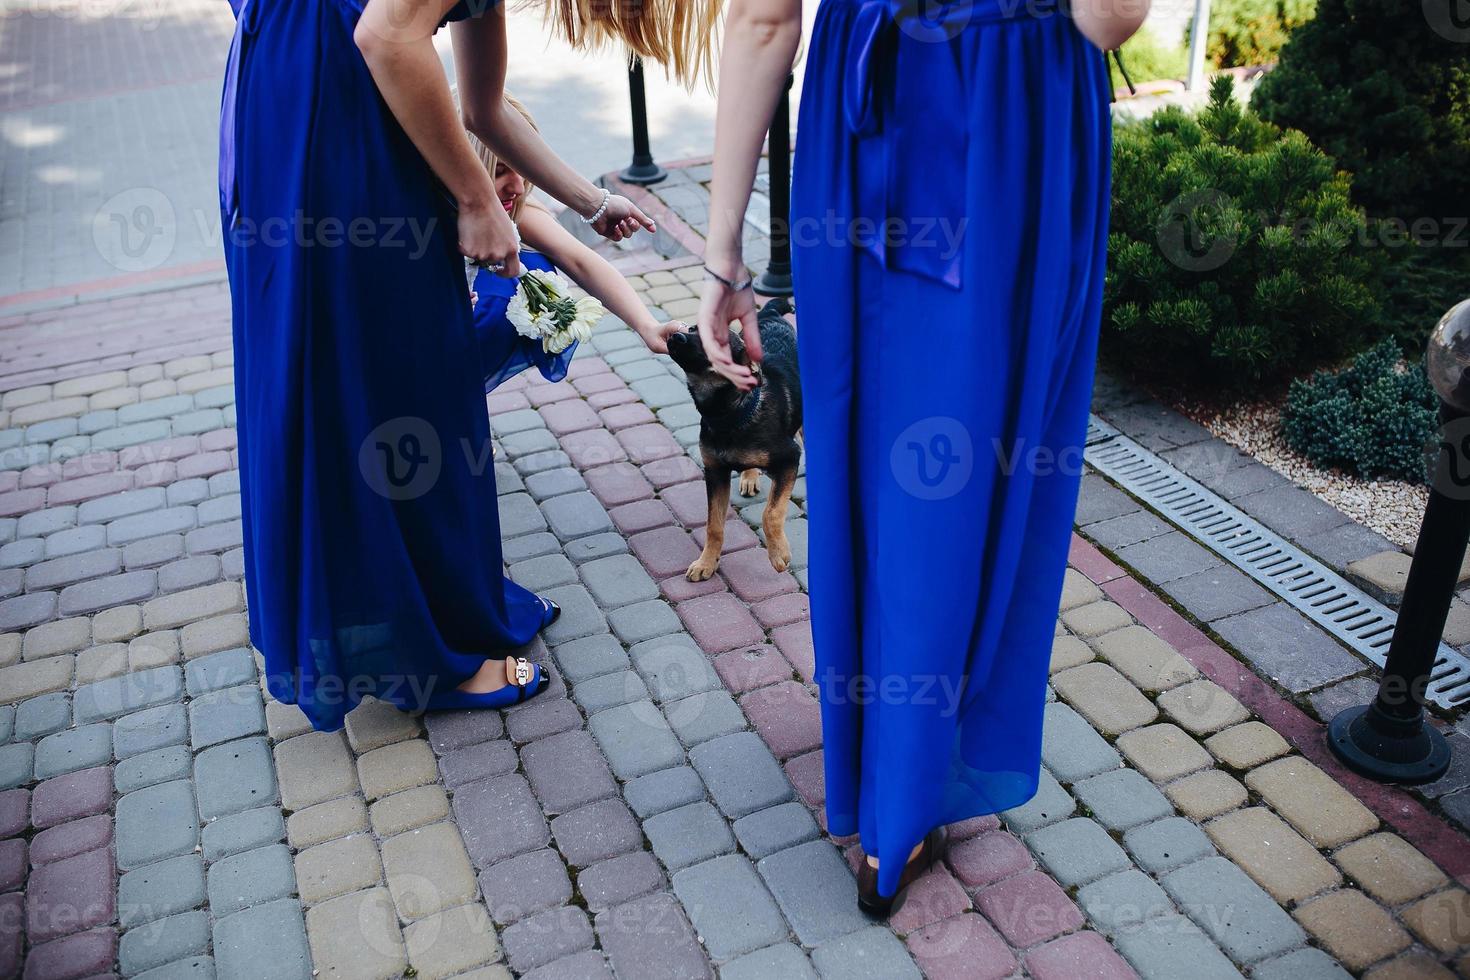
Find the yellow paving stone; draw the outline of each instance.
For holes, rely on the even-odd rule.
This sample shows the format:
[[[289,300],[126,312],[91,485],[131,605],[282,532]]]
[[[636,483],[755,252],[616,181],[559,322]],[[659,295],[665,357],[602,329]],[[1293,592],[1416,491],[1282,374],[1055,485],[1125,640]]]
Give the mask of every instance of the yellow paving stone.
[[[374,831],[383,838],[445,819],[449,816],[449,802],[444,789],[437,785],[425,785],[392,795],[373,803],[369,810]]]
[[[670,318],[677,319],[691,318],[697,315],[701,302],[698,297],[690,297],[681,299],[667,300],[659,305]]]
[[[696,264],[678,268],[671,270],[678,280],[682,282],[689,283],[700,281],[706,278],[701,265]]]
[[[1254,769],[1244,777],[1247,787],[1258,793],[1282,816],[1318,847],[1332,848],[1372,832],[1378,827],[1378,818],[1323,770],[1301,756],[1287,756]]]
[[[1078,636],[1087,639],[1130,625],[1134,622],[1127,612],[1113,602],[1103,600],[1074,608],[1062,613],[1062,620],[1069,630]]]
[[[249,646],[248,619],[246,613],[229,613],[188,624],[181,629],[181,645],[186,660],[219,651]]]
[[[1205,746],[1221,763],[1238,770],[1246,770],[1278,757],[1288,752],[1291,748],[1282,736],[1269,726],[1259,721],[1247,721],[1218,732],[1205,740]]]
[[[59,381],[53,387],[52,396],[57,398],[81,395],[89,395],[126,384],[127,377],[124,371],[112,371]]]
[[[688,285],[675,281],[671,284],[651,286],[645,293],[645,300],[654,305],[661,305],[669,301],[687,299],[693,297],[693,293]]]
[[[1363,980],[1454,980],[1455,974],[1422,951],[1414,950],[1373,968],[1363,975]],[[1470,975],[1463,971],[1461,975]]]
[[[382,858],[389,887],[400,915],[406,920],[418,919],[475,900],[478,895],[476,878],[458,831],[452,823],[443,822],[401,834],[382,842]]]
[[[294,860],[299,895],[304,903],[313,904],[341,895],[367,888],[380,883],[382,879],[382,867],[377,847],[369,834],[356,834],[316,845],[301,851]]]
[[[1212,762],[1210,754],[1187,733],[1174,724],[1165,722],[1126,732],[1118,737],[1116,744],[1133,766],[1154,782],[1161,783],[1210,766]]]
[[[1453,954],[1470,945],[1470,893],[1457,887],[1431,894],[1403,910],[1401,914],[1404,921],[1419,938],[1443,954]]]
[[[94,646],[77,654],[75,669],[75,684],[81,685],[121,675],[129,671],[128,647],[125,643],[117,642]]]
[[[287,821],[287,837],[291,846],[299,850],[354,834],[360,834],[368,829],[367,809],[363,801],[355,796],[345,796],[337,799],[311,806],[291,814]]]
[[[1382,832],[1370,835],[1338,849],[1332,856],[1337,864],[1371,896],[1389,905],[1401,905],[1447,884],[1448,878],[1435,864],[1412,845],[1393,833]]]
[[[1163,692],[1158,697],[1158,705],[1182,727],[1195,734],[1204,735],[1248,720],[1251,714],[1227,691],[1211,680],[1201,678]]]
[[[335,898],[309,909],[306,914],[306,926],[313,963],[313,973],[317,980],[387,980],[400,977],[408,965],[407,955],[391,896],[385,888],[375,888]]]
[[[1099,662],[1089,662],[1053,675],[1052,683],[1057,692],[1100,732],[1113,735],[1148,724],[1158,716],[1157,708],[1112,666]]]
[[[650,287],[676,284],[684,281],[675,276],[673,272],[668,270],[654,270],[642,274],[643,281]]]
[[[483,905],[476,902],[443,911],[410,924],[404,931],[410,963],[422,980],[436,980],[458,974],[467,969],[499,959],[500,951],[494,928]]]
[[[1141,625],[1131,625],[1096,637],[1090,642],[1093,648],[1138,687],[1151,692],[1169,689],[1199,676],[1198,669],[1177,653],[1169,644]]]
[[[29,661],[80,651],[91,643],[91,621],[86,617],[76,617],[44,623],[25,632],[22,644],[22,659]]]
[[[1053,642],[1049,671],[1053,674],[1091,661],[1094,657],[1093,651],[1087,644],[1072,636],[1064,634],[1056,637]]]
[[[358,773],[365,796],[370,802],[414,787],[434,782],[439,778],[436,761],[426,739],[413,739],[374,750],[358,758]]]
[[[139,387],[140,399],[145,400],[150,400],[167,397],[178,393],[176,380],[166,378],[162,378],[143,383]]]
[[[164,630],[145,634],[136,637],[128,643],[129,670],[142,670],[174,663],[179,659],[180,649],[178,632],[174,630]]]
[[[151,599],[143,607],[144,625],[151,630],[172,628],[222,614],[242,611],[245,607],[240,583],[229,580]]]
[[[1102,590],[1081,572],[1074,568],[1069,567],[1065,570],[1063,589],[1059,609],[1063,612],[1093,603],[1103,598]]]
[[[1206,823],[1203,828],[1219,849],[1280,902],[1298,901],[1341,883],[1341,875],[1313,846],[1266,807],[1254,806],[1229,812]]]
[[[1176,779],[1163,787],[1164,794],[1182,815],[1196,822],[1202,821],[1242,806],[1248,800],[1248,794],[1244,786],[1230,774],[1218,769],[1210,768]]]
[[[36,661],[22,662],[0,669],[0,704],[11,703],[27,699],[38,695],[66,689],[70,686],[75,657],[72,653]]]
[[[513,976],[507,967],[502,964],[496,964],[458,975],[454,980],[512,980]]]
[[[312,732],[294,737],[277,744],[274,751],[279,777],[283,809],[293,812],[314,804],[357,792],[359,787],[356,770],[344,736],[339,732]]]
[[[5,409],[10,410],[46,401],[52,397],[52,385],[36,385],[10,390],[0,397],[0,403]]]
[[[1335,957],[1349,969],[1356,971],[1402,951],[1412,943],[1411,937],[1382,906],[1355,889],[1341,889],[1311,900],[1293,911],[1294,917]]]
[[[88,399],[84,395],[41,402],[12,410],[10,422],[14,428],[59,418],[82,415],[88,411]]]
[[[183,376],[177,379],[178,392],[190,394],[210,388],[234,384],[233,370],[229,368],[216,368],[206,371],[202,371]]]
[[[311,724],[299,707],[267,699],[266,706],[267,730],[272,740],[279,742],[312,731]]]
[[[213,362],[208,355],[192,355],[169,360],[164,363],[164,375],[169,378],[177,379],[186,375],[208,370],[213,366]]]
[[[0,634],[0,667],[6,667],[16,663],[20,660],[23,643],[22,635],[18,633]]]
[[[92,638],[95,643],[102,644],[129,640],[138,635],[142,629],[141,607],[136,605],[124,605],[105,610],[92,617]]]
[[[140,398],[138,388],[130,386],[122,386],[95,393],[89,396],[89,410],[98,411],[117,408],[138,402]]]
[[[346,731],[349,742],[354,751],[360,755],[381,747],[418,736],[422,729],[417,718],[400,710],[388,702],[373,699],[362,702],[346,716]]]

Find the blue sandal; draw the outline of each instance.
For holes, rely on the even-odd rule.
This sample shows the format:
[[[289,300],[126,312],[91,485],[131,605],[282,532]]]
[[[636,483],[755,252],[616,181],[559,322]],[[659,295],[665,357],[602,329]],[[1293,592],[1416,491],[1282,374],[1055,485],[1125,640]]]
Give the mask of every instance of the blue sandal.
[[[538,600],[542,603],[544,611],[543,620],[540,629],[543,630],[547,628],[558,620],[562,611],[560,606],[553,600],[544,596],[537,596]]]
[[[483,693],[466,692],[456,688],[431,694],[424,710],[437,711],[443,710],[496,709],[507,708],[523,702],[542,692],[549,686],[550,678],[538,665],[520,656],[516,661],[514,682],[494,691]]]

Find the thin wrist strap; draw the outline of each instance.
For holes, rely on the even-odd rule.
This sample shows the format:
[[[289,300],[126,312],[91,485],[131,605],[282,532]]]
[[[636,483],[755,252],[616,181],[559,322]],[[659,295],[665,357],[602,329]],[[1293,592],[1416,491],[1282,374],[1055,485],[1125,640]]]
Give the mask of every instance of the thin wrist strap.
[[[704,270],[708,276],[722,283],[734,292],[738,292],[751,287],[753,283],[753,279],[748,276],[741,280],[732,280],[725,277],[716,272],[707,265],[705,265]]]

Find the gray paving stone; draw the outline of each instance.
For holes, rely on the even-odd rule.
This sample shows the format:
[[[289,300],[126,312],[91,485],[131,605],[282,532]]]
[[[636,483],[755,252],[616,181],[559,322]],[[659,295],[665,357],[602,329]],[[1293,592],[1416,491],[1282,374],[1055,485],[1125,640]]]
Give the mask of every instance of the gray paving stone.
[[[1134,498],[1114,486],[1097,473],[1087,473],[1082,477],[1075,522],[1079,526],[1086,526],[1139,511],[1142,507]]]
[[[776,852],[819,837],[820,829],[805,806],[797,801],[771,807],[742,817],[734,822],[733,829],[744,851],[757,860]]]
[[[523,980],[615,980],[602,951],[595,950],[587,950],[564,957],[537,968],[523,975]],[[495,980],[495,974],[487,974],[486,980]]]
[[[165,704],[123,716],[112,727],[114,757],[121,760],[168,746],[184,744],[188,739],[188,725],[185,708],[182,704]]]
[[[279,842],[286,836],[286,826],[280,810],[274,806],[265,806],[239,812],[215,819],[203,828],[203,855],[207,860],[212,861]]]
[[[429,742],[436,754],[442,755],[447,752],[470,745],[499,738],[504,734],[503,718],[499,712],[470,710],[447,712],[428,712],[423,717]]]
[[[596,929],[603,949],[607,951],[617,975],[623,977],[705,978],[711,976],[707,958],[676,899],[668,892],[659,892],[606,910],[597,914]]]
[[[563,550],[574,565],[613,555],[627,553],[629,549],[625,538],[619,533],[610,531],[582,537],[566,543]]]
[[[559,449],[553,449],[545,451],[535,452],[515,458],[513,464],[515,471],[523,478],[528,477],[536,473],[558,468],[564,468],[571,465],[571,461],[568,455]]]
[[[1252,980],[1348,980],[1352,976],[1328,954],[1319,948],[1307,947],[1256,965],[1251,972]]]
[[[213,958],[209,956],[193,956],[138,974],[135,980],[215,980],[216,977]]]
[[[1278,533],[1292,540],[1315,535],[1347,523],[1349,519],[1339,510],[1302,488],[1292,484],[1284,484],[1234,497],[1231,502]]]
[[[812,960],[820,976],[826,980],[921,980],[922,974],[903,944],[889,928],[874,926],[820,945],[812,954]]]
[[[500,937],[509,965],[518,972],[528,971],[592,948],[594,944],[593,931],[586,912],[574,906],[564,906],[538,913],[506,928]]]
[[[1161,884],[1182,910],[1215,940],[1234,961],[1245,964],[1286,952],[1304,944],[1307,937],[1299,925],[1258,885],[1226,858],[1209,857],[1171,872],[1161,879]]]
[[[19,568],[0,569],[0,598],[7,598],[19,595],[24,591],[25,571]]]
[[[500,436],[500,444],[509,459],[514,461],[521,457],[557,449],[559,445],[557,438],[546,428],[529,428],[521,431]]]
[[[45,541],[45,557],[52,559],[77,554],[105,547],[106,541],[106,528],[100,525],[87,525],[62,530],[48,536]]]
[[[1164,583],[1211,568],[1222,563],[1219,558],[1179,531],[1170,532],[1117,550],[1118,557],[1150,582]]]
[[[536,410],[527,408],[498,414],[491,417],[491,426],[496,436],[502,438],[506,435],[518,432],[545,428],[545,423],[542,417]]]
[[[173,780],[186,779],[190,776],[193,758],[187,745],[180,744],[140,754],[118,762],[114,770],[114,788],[118,793],[123,794]]]
[[[518,773],[473,782],[455,791],[453,802],[454,813],[467,850],[475,866],[483,870],[503,859],[546,846],[551,838],[546,821],[525,777]]]
[[[702,693],[664,705],[664,710],[669,723],[683,744],[691,747],[711,739],[746,729],[746,719],[739,707],[727,692],[722,690]]]
[[[229,494],[210,498],[199,503],[197,509],[198,524],[202,526],[222,523],[240,518],[242,509],[240,494]]]
[[[547,527],[546,522],[535,502],[528,494],[506,494],[498,497],[499,517],[502,535],[506,538],[512,538],[524,534],[542,531]]]
[[[1026,842],[1038,859],[1059,883],[1066,887],[1084,884],[1109,873],[1131,867],[1131,862],[1125,852],[1098,822],[1087,818],[1075,817],[1033,831],[1025,836]]]
[[[192,554],[217,552],[240,546],[243,542],[243,526],[241,521],[230,521],[189,530],[184,536],[184,544],[187,551]]]
[[[504,860],[485,870],[479,878],[482,893],[491,915],[498,924],[505,925],[546,909],[559,907],[570,901],[573,894],[571,882],[561,857],[552,849],[541,849]]]
[[[9,741],[13,735],[16,708],[12,705],[0,706],[0,744]]]
[[[666,884],[664,873],[657,860],[646,851],[633,851],[590,866],[578,874],[577,889],[590,912],[598,912],[664,888]]]
[[[131,542],[123,548],[123,564],[130,570],[160,566],[185,555],[185,536],[178,534],[167,534]],[[105,532],[103,528],[96,526],[97,530]],[[95,527],[90,525],[80,530]]]
[[[206,898],[203,860],[198,854],[187,854],[124,873],[119,881],[117,901],[119,923],[127,928],[202,906]]]
[[[1395,548],[1394,544],[1382,535],[1368,529],[1352,520],[1331,529],[1302,537],[1297,542],[1310,553],[1338,571],[1343,572],[1351,563]]]
[[[1366,665],[1295,610],[1280,601],[1270,605],[1215,621],[1211,625],[1226,641],[1268,677],[1297,694],[1364,671]]]
[[[158,569],[157,575],[158,589],[163,592],[175,592],[197,587],[221,580],[224,576],[220,559],[214,555],[197,555],[170,563]]]
[[[203,409],[176,416],[172,419],[172,431],[174,435],[196,435],[225,427],[232,416],[218,409]]]
[[[78,422],[78,429],[80,433],[90,435],[105,429],[115,428],[117,424],[117,414],[115,409],[107,409],[89,412],[79,417]]]
[[[189,706],[191,744],[196,751],[235,739],[266,732],[265,710],[259,685],[253,683],[207,693],[194,697]]]
[[[723,965],[720,970],[721,980],[818,980],[815,970],[800,948],[789,943],[782,943],[744,955]]]
[[[71,721],[71,708],[70,695],[64,692],[52,692],[23,702],[16,707],[13,720],[13,735],[18,740],[31,740],[51,734],[67,727]]]
[[[123,554],[121,550],[106,548],[47,560],[30,566],[26,573],[27,589],[57,589],[120,571],[123,566]]]
[[[254,682],[258,675],[254,656],[248,648],[238,648],[212,654],[192,660],[185,667],[186,684],[190,695],[196,697],[207,692]]]
[[[668,376],[663,376],[633,381],[630,386],[640,399],[651,408],[657,410],[688,403],[692,400],[686,385]]]
[[[612,610],[608,615],[608,622],[616,636],[626,644],[634,645],[660,637],[678,633],[684,626],[670,604],[660,599],[653,599]]]
[[[125,870],[139,868],[170,857],[191,852],[199,844],[200,826],[192,787],[188,780],[175,780],[128,793],[118,800],[115,810],[115,850],[118,869]]]
[[[656,700],[663,702],[681,699],[700,692],[722,690],[723,685],[706,656],[688,634],[676,633],[641,642],[631,647],[629,653],[635,667],[645,679]]]
[[[1160,874],[1214,853],[1214,847],[1199,826],[1184,817],[1172,816],[1133,828],[1124,833],[1124,845],[1133,855],[1141,867],[1155,874]]]
[[[1307,694],[1308,700],[1318,717],[1324,721],[1329,721],[1340,711],[1349,707],[1371,703],[1375,699],[1379,684],[1377,679],[1359,675]]]
[[[1037,793],[1026,803],[1021,806],[1001,811],[1000,815],[1008,828],[1015,833],[1022,834],[1061,820],[1071,815],[1076,810],[1075,802],[1050,773],[1043,768],[1040,773]]]
[[[66,773],[107,764],[112,760],[112,738],[110,725],[102,723],[67,730],[43,738],[36,744],[34,760],[35,779],[42,780]]]
[[[1071,707],[1059,701],[1046,704],[1043,725],[1042,762],[1058,779],[1068,783],[1074,783],[1089,776],[1117,768],[1121,765],[1121,757],[1105,739]]]
[[[14,597],[0,602],[0,631],[8,632],[23,630],[47,621],[54,617],[57,609],[57,594],[53,592],[38,592]]]
[[[502,544],[502,551],[505,562],[513,563],[544,555],[559,553],[561,544],[551,533],[542,531],[504,540]]]
[[[165,666],[122,675],[79,687],[74,695],[74,716],[79,725],[102,719],[110,719],[162,703],[181,700],[184,692],[182,671],[176,666]]]
[[[553,497],[586,489],[586,482],[575,468],[564,467],[533,474],[525,480],[526,489],[537,501],[544,501]]]
[[[1193,980],[1240,980],[1242,975],[1213,942],[1188,919],[1180,915],[1158,917],[1135,930],[1120,933],[1115,940],[1118,950],[1144,980],[1177,980],[1183,976]]]
[[[0,548],[0,567],[17,567],[28,566],[42,560],[45,554],[45,541],[40,538],[25,538],[7,544]]]
[[[208,949],[210,934],[208,915],[203,911],[190,911],[171,916],[128,930],[118,944],[118,963],[123,975],[131,975],[166,965],[180,959],[204,953]]]
[[[125,545],[133,541],[164,534],[183,533],[197,526],[197,515],[194,507],[185,506],[162,509],[120,518],[107,524],[109,546]]]
[[[659,710],[652,702],[644,700],[609,708],[591,715],[588,726],[619,779],[626,781],[656,770],[681,764],[684,760],[684,751]]]
[[[672,877],[673,890],[685,909],[695,930],[712,959],[722,961],[787,939],[788,928],[775,902],[747,858],[737,854],[727,854],[677,872]]]
[[[18,517],[17,538],[42,538],[77,525],[77,506],[65,505],[30,512]]]
[[[286,845],[277,843],[225,857],[211,864],[208,873],[208,894],[211,913],[216,917],[291,895],[297,889],[291,853]]]
[[[513,745],[504,739],[474,744],[450,751],[440,758],[440,770],[447,788],[456,788],[474,781],[502,775],[516,770],[518,762]]]
[[[735,850],[736,842],[724,817],[707,802],[701,801],[657,814],[646,819],[643,826],[657,857],[671,870],[677,870]]]
[[[1159,452],[1176,447],[1206,442],[1212,438],[1209,431],[1176,411],[1150,398],[1111,409],[1106,418],[1126,434],[1151,450]]]
[[[1170,532],[1174,526],[1146,509],[1089,524],[1082,529],[1083,533],[1102,547],[1114,551]]]
[[[733,819],[793,799],[793,793],[785,774],[769,750],[754,732],[741,732],[715,739],[695,747],[689,754],[690,761],[708,788],[711,796],[722,812]]]
[[[817,839],[763,858],[757,864],[757,869],[803,945],[814,946],[867,927],[871,923],[858,907],[856,881],[847,864],[833,844]]]
[[[659,594],[657,585],[634,556],[623,554],[599,559],[583,564],[578,571],[591,594],[601,607],[608,609],[657,598]]]
[[[534,592],[541,592],[554,587],[571,584],[577,582],[577,573],[571,563],[561,553],[554,553],[515,563],[509,567],[510,577],[519,584]]]
[[[1072,787],[1076,798],[1090,809],[1094,817],[1110,830],[1124,830],[1149,821],[1172,815],[1175,811],[1167,798],[1146,778],[1133,769],[1119,768],[1093,776],[1079,782]]]
[[[296,899],[283,899],[250,908],[215,920],[213,932],[213,946],[218,980],[310,980],[313,974],[301,906]]]
[[[1106,876],[1080,888],[1076,894],[1077,902],[1095,928],[1104,935],[1112,937],[1147,928],[1155,921],[1176,915],[1176,910],[1171,900],[1154,880],[1134,867]]]
[[[581,729],[565,732],[528,744],[521,751],[522,766],[546,813],[554,815],[570,811],[601,799],[617,796],[618,787],[597,744],[587,732]]]
[[[131,424],[137,422],[168,418],[193,410],[194,406],[193,396],[189,394],[179,394],[122,405],[117,410],[117,419],[120,424]]]
[[[541,632],[542,639],[551,647],[586,636],[607,631],[606,618],[586,589],[579,585],[568,585],[549,590],[544,594],[562,606],[562,614],[556,621]]]
[[[507,712],[506,720],[507,732],[514,744],[522,745],[582,727],[583,719],[575,704],[564,696],[550,699],[540,698]]]
[[[705,799],[705,788],[697,773],[689,766],[680,766],[651,773],[628,782],[624,785],[624,795],[627,802],[640,819],[646,820],[656,814]]]
[[[208,819],[275,802],[279,795],[271,752],[266,738],[250,738],[208,748],[195,757],[194,776],[198,792],[199,814]]]
[[[1187,610],[1202,621],[1209,622],[1275,602],[1275,597],[1255,583],[1251,578],[1233,567],[1222,564],[1163,583],[1161,587]]]
[[[174,482],[166,488],[167,502],[169,506],[179,506],[189,504],[196,504],[210,497],[208,481],[203,478],[193,478]]]
[[[26,741],[0,746],[0,790],[12,788],[30,781],[34,771],[34,746]]]
[[[603,674],[582,681],[573,690],[573,697],[589,716],[612,707],[647,699],[649,694],[641,677],[633,671],[626,670],[613,673]]]
[[[25,431],[25,435],[27,443],[48,443],[77,435],[79,430],[78,419],[74,418],[57,418],[28,426]]]
[[[630,659],[620,643],[613,636],[603,633],[561,644],[552,650],[553,657],[567,682],[574,686],[587,679],[616,671],[627,669],[630,665]]]
[[[614,529],[610,518],[600,502],[589,492],[584,490],[556,497],[545,501],[541,506],[550,530],[564,542],[594,534],[610,531]]]
[[[230,470],[221,473],[215,474],[208,478],[208,483],[211,495],[240,492],[239,470]]]
[[[623,801],[610,799],[600,801],[553,818],[551,822],[551,831],[558,849],[572,867],[585,867],[607,859],[642,847],[643,837],[640,826]]]
[[[7,518],[0,518],[0,543],[9,543],[15,539],[18,522],[16,518],[9,517]]]
[[[520,475],[512,464],[503,460],[497,460],[494,466],[494,478],[498,494],[514,493],[524,491],[525,485]]]

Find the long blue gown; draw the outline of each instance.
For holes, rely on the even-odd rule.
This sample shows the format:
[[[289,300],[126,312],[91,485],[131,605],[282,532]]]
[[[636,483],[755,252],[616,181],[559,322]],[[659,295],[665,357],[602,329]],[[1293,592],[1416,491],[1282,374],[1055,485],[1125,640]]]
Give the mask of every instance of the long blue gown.
[[[238,17],[222,102],[220,191],[232,301],[246,575],[252,643],[265,654],[270,694],[301,707],[317,729],[341,728],[345,714],[366,694],[418,708],[433,689],[456,686],[492,656],[530,641],[544,616],[536,596],[504,578],[481,353],[469,304],[452,202],[384,103],[352,38],[362,4],[353,0],[245,0]],[[469,14],[462,4],[449,17]]]
[[[794,163],[792,233],[808,460],[812,618],[825,741],[826,815],[833,836],[859,834],[865,851],[880,860],[879,892],[892,895],[910,849],[936,826],[1021,805],[1036,793],[1048,663],[1076,500],[1100,316],[1109,190],[1109,98],[1103,58],[1067,18],[1038,4],[993,0],[948,5],[926,22],[905,15],[903,0],[823,0],[810,42]]]

